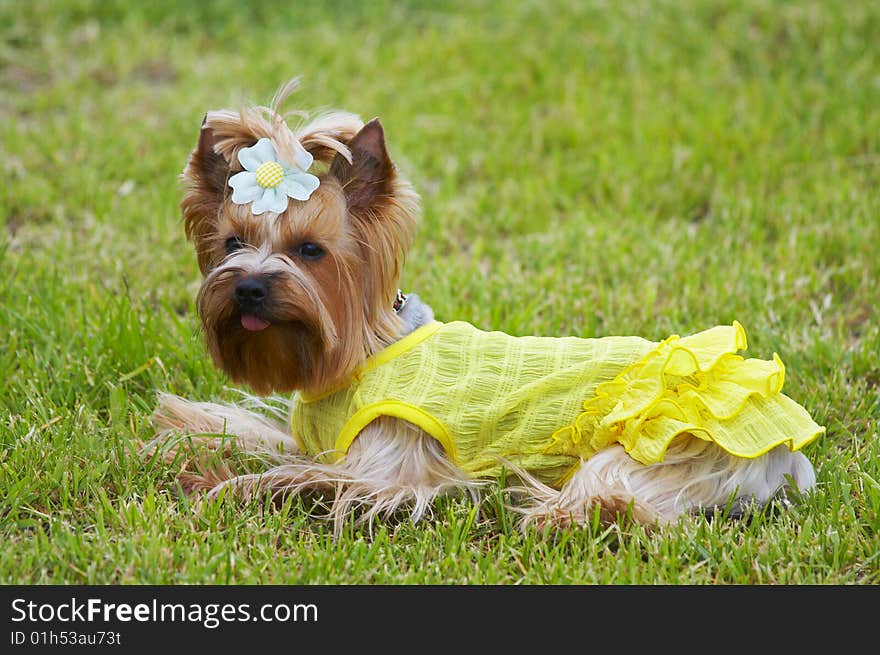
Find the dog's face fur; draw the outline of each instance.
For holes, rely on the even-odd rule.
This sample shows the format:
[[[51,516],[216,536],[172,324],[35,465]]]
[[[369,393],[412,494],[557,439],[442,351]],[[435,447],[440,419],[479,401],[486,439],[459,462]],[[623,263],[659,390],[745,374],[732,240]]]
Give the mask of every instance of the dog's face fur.
[[[411,242],[418,211],[418,198],[410,185],[397,173],[386,148],[383,126],[376,119],[364,125],[355,115],[340,113],[327,114],[291,130],[273,109],[283,98],[276,98],[272,109],[208,112],[203,122],[199,138],[183,172],[185,190],[181,205],[187,237],[193,242],[204,279],[196,302],[209,352],[215,362],[233,381],[246,384],[259,394],[297,390],[317,392],[345,379],[365,358],[399,337],[400,323],[392,308],[403,259]],[[290,161],[297,142],[315,157],[312,172],[320,178],[320,185],[307,201],[290,200],[284,213],[253,215],[250,204],[233,204],[228,179],[242,169],[237,153],[263,137],[272,138],[281,158]]]

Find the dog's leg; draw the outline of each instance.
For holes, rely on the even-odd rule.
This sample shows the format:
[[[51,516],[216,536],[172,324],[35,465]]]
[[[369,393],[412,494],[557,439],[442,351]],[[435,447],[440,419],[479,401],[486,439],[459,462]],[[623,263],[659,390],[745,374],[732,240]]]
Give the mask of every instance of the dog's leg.
[[[790,451],[786,446],[779,446],[759,458],[751,459],[737,458],[715,448],[718,463],[707,467],[707,478],[702,484],[698,478],[693,481],[694,492],[684,489],[686,502],[691,505],[691,511],[710,513],[725,511],[729,516],[737,517],[747,513],[750,507],[763,507],[776,498],[788,499],[788,494],[792,489],[801,494],[808,494],[815,488],[816,480],[814,468],[803,453]]]
[[[141,447],[141,453],[147,457],[160,452],[166,461],[171,461],[185,448],[192,446],[220,452],[228,452],[233,446],[241,452],[258,456],[270,462],[276,462],[295,455],[300,450],[281,419],[287,409],[270,406],[256,398],[248,397],[246,405],[259,407],[264,411],[258,412],[239,405],[189,401],[173,394],[159,393],[157,406],[151,418],[155,429],[154,437]],[[198,460],[186,462],[197,470],[183,470],[177,477],[187,491],[211,489],[226,480],[238,477],[223,460],[216,459],[210,462]],[[187,455],[198,455],[198,452],[192,452]]]
[[[160,393],[152,418],[156,431],[153,439],[146,447],[157,447],[170,438],[184,436],[193,438],[200,444],[217,448],[223,446],[225,435],[233,436],[240,447],[247,452],[282,453],[295,453],[299,450],[296,442],[281,419],[289,410],[285,408],[274,410],[277,418],[238,405],[188,401],[172,394]],[[261,403],[262,409],[268,409],[268,405]],[[249,398],[252,404],[258,399]]]
[[[663,462],[646,466],[629,457],[621,446],[615,445],[603,450],[584,462],[568,482],[558,491],[529,479],[524,480],[533,501],[521,509],[524,524],[548,522],[563,525],[588,521],[598,506],[603,522],[611,522],[619,515],[630,511],[637,522],[651,525],[672,522],[682,515],[698,511],[710,511],[730,505],[734,511],[741,511],[750,504],[764,505],[792,482],[801,493],[808,492],[816,483],[812,466],[804,455],[781,446],[756,459],[736,458],[713,444],[695,438],[672,443]]]
[[[245,498],[265,491],[277,494],[323,492],[331,495],[329,517],[338,535],[352,511],[362,510],[358,520],[371,522],[378,516],[390,515],[406,507],[413,522],[425,516],[436,496],[455,490],[467,490],[475,497],[480,483],[471,479],[448,460],[440,443],[409,422],[383,417],[368,425],[353,443],[345,457],[331,465],[302,455],[285,425],[264,415],[233,405],[193,402],[168,394],[161,394],[153,419],[158,434],[147,446],[155,448],[173,438],[179,443],[184,437],[212,449],[221,448],[233,439],[239,452],[264,457],[273,464],[261,473],[237,475],[221,462],[209,464],[197,461],[198,472],[184,471],[177,477],[188,491],[207,491],[208,497],[215,497],[230,488]]]
[[[302,460],[276,466],[257,476],[230,480],[209,492],[215,495],[226,485],[243,483],[278,493],[297,493],[317,489],[333,491],[327,518],[333,521],[334,532],[338,535],[353,512],[359,512],[358,521],[372,523],[377,516],[386,517],[406,508],[412,521],[417,522],[428,512],[435,498],[449,492],[468,491],[476,501],[477,490],[481,485],[451,463],[438,441],[410,423],[392,418],[379,418],[365,428],[352,444],[344,458],[334,464]]]
[[[381,418],[368,426],[354,442],[341,465],[348,479],[341,487],[332,507],[331,513],[337,532],[353,508],[362,507],[366,510],[360,519],[371,522],[376,516],[388,516],[405,507],[409,509],[410,518],[416,522],[429,512],[432,503],[439,495],[467,491],[476,503],[481,482],[472,479],[448,459],[443,448],[438,441],[411,423],[393,418]]]

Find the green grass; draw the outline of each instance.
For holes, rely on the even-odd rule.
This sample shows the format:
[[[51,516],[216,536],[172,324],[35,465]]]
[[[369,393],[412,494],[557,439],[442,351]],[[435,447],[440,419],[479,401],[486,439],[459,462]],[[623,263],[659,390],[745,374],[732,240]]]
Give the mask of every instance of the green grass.
[[[453,2],[289,3],[69,2],[0,0],[0,440],[0,583],[708,583],[875,584],[880,582],[880,494],[878,281],[880,277],[880,49],[880,5],[874,2]],[[690,518],[650,535],[634,525],[520,533],[500,491],[489,495],[477,516],[462,500],[448,499],[421,525],[399,522],[349,530],[336,544],[327,525],[307,517],[308,506],[293,498],[280,507],[219,501],[198,507],[176,493],[174,466],[139,459],[135,445],[150,436],[149,416],[157,389],[196,399],[234,399],[235,393],[208,361],[192,305],[199,280],[194,254],[182,235],[177,180],[205,110],[268,101],[279,82],[303,73],[304,85],[291,104],[308,109],[338,107],[383,119],[393,157],[423,195],[424,219],[401,285],[429,300],[441,320],[462,319],[515,334],[638,334],[655,340],[738,319],[747,327],[752,357],[779,353],[787,365],[786,389],[829,431],[807,449],[820,480],[815,494],[796,507],[731,522]]]

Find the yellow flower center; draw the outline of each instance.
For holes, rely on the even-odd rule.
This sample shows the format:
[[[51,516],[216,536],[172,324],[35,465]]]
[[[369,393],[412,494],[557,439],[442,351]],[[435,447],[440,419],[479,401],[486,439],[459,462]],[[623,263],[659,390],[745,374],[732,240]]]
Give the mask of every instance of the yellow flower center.
[[[283,181],[284,173],[282,166],[276,162],[264,162],[256,169],[256,181],[261,188],[273,188],[279,185]]]

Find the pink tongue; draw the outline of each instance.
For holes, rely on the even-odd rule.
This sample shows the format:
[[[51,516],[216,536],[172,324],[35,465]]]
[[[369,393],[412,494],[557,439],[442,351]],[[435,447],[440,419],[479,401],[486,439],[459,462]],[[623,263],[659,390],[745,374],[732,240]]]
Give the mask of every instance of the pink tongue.
[[[253,331],[261,331],[270,325],[270,323],[252,314],[242,314],[241,319],[241,324],[246,330]]]

